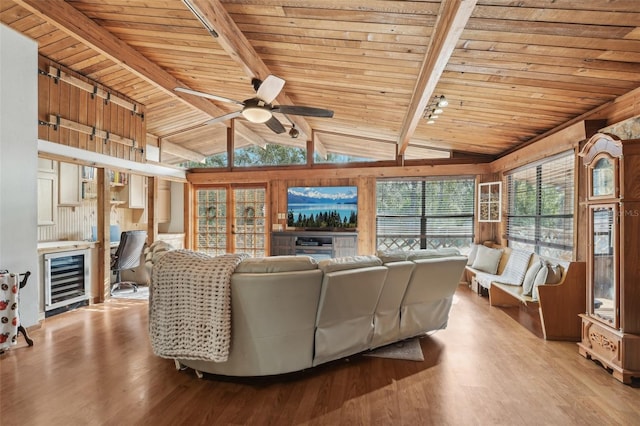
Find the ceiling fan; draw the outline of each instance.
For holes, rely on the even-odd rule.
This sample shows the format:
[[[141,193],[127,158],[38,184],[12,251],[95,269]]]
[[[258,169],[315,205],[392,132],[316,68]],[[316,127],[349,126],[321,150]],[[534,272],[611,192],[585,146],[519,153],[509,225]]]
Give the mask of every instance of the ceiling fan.
[[[187,88],[177,87],[173,90],[180,92],[228,103],[232,103],[243,107],[241,110],[229,113],[209,120],[204,124],[212,124],[241,116],[253,123],[264,123],[274,132],[278,134],[283,133],[286,131],[283,125],[273,114],[278,113],[293,115],[332,118],[334,111],[325,109],[313,107],[288,105],[272,105],[273,100],[277,97],[286,81],[273,75],[268,75],[263,81],[256,78],[252,79],[252,83],[253,87],[256,92],[256,96],[241,102],[236,100],[193,90]]]

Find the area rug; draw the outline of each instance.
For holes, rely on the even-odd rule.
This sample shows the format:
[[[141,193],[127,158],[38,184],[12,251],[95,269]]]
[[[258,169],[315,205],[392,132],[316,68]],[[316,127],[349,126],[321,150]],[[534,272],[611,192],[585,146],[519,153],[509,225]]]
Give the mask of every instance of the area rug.
[[[124,287],[120,289],[114,290],[112,294],[112,298],[121,299],[129,299],[144,300],[148,300],[149,296],[149,286],[138,286],[138,291],[134,292],[132,288],[128,287]]]
[[[424,361],[424,358],[420,342],[418,338],[415,338],[391,344],[374,350],[363,355],[366,356],[375,357],[396,359],[416,361]]]

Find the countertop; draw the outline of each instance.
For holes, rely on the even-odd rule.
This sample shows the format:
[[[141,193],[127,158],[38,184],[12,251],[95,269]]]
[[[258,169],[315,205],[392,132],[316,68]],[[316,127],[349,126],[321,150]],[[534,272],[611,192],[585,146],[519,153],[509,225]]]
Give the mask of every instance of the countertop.
[[[69,251],[78,249],[93,248],[97,245],[97,241],[49,241],[45,242],[38,242],[38,249],[39,253],[48,252]]]

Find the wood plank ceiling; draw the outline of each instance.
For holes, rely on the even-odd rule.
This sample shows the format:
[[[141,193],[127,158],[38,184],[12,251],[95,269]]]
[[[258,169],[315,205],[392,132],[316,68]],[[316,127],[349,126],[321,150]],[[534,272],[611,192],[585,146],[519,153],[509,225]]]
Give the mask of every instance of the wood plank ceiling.
[[[190,0],[220,36],[214,39],[182,0],[2,0],[0,8],[1,22],[38,41],[41,54],[146,106],[147,131],[156,138],[207,155],[226,150],[226,124],[202,125],[210,118],[237,110],[239,106],[174,92],[176,84],[240,101],[254,96],[250,78],[273,74],[287,80],[283,92],[274,103],[313,106],[334,110],[334,118],[289,117],[304,134],[298,139],[272,133],[266,126],[235,119],[238,145],[275,143],[302,146],[312,134],[319,150],[392,161],[398,151],[411,160],[455,155],[498,156],[640,86],[640,0],[426,0],[422,1],[356,0]],[[433,98],[444,94],[450,103],[434,124],[427,124]],[[163,159],[171,164],[183,161],[180,157],[168,155]],[[292,126],[287,117],[277,116],[286,127]]]

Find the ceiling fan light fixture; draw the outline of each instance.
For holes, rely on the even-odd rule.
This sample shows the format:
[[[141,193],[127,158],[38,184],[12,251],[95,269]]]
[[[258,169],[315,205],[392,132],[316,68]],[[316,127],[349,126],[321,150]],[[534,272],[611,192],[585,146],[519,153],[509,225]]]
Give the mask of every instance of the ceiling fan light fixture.
[[[437,105],[439,107],[444,107],[448,106],[448,101],[444,95],[441,95],[438,100]]]
[[[242,115],[249,121],[253,123],[264,123],[268,121],[272,117],[272,113],[267,109],[261,107],[255,106],[246,106],[242,111]]]
[[[294,125],[290,130],[289,133],[290,137],[296,139],[294,138],[298,138],[299,134],[298,128],[297,130]]]
[[[437,108],[433,110],[433,114],[441,114],[443,113],[443,109],[441,108]]]

